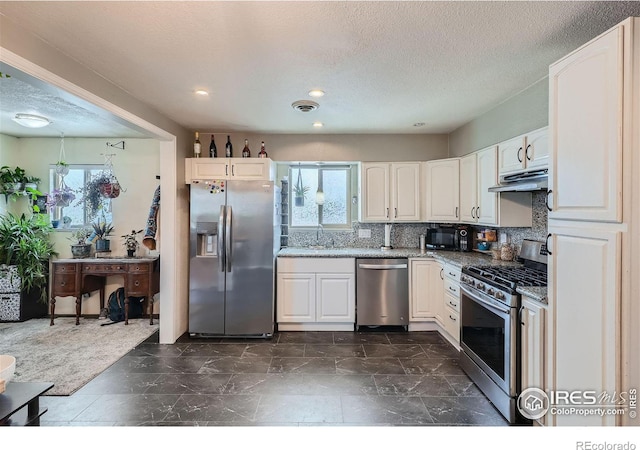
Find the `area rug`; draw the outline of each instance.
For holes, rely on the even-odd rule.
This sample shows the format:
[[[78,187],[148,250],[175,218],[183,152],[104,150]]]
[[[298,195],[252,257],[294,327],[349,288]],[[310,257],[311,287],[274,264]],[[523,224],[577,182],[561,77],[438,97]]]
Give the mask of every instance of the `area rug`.
[[[54,326],[49,325],[50,319],[34,319],[19,323],[0,323],[0,354],[8,354],[16,357],[16,368],[12,381],[19,382],[33,381],[54,383],[54,387],[44,395],[70,395],[80,388],[154,333],[158,329],[158,325],[149,325],[149,319],[131,319],[126,326],[121,322],[101,327],[105,320],[82,318],[79,325],[75,326],[75,317],[57,317]]]

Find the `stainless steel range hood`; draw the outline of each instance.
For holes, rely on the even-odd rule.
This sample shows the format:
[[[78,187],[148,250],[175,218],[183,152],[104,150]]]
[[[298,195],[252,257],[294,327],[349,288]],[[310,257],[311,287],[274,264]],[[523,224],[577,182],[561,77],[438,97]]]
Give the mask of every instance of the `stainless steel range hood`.
[[[500,176],[499,184],[488,189],[489,192],[516,192],[531,191],[546,190],[548,186],[548,169],[538,169],[540,170],[527,171],[504,175]]]

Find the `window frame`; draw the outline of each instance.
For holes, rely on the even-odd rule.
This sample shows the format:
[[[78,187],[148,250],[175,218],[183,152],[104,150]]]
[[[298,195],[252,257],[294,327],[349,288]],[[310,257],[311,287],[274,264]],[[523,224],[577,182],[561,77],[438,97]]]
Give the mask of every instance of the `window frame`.
[[[297,169],[312,169],[317,170],[318,178],[318,186],[322,188],[322,172],[325,170],[340,170],[346,172],[346,190],[345,194],[346,216],[346,222],[341,224],[326,224],[322,223],[324,205],[316,205],[318,209],[318,221],[326,231],[352,231],[352,212],[351,208],[352,188],[353,164],[338,163],[336,164],[319,164],[290,163],[288,166],[288,177],[289,181],[288,188],[288,198],[290,199],[288,206],[288,224],[290,231],[315,231],[319,225],[308,226],[310,225],[298,226],[292,224],[293,218],[294,199],[293,188],[297,179]]]
[[[74,170],[84,170],[83,187],[91,178],[91,171],[103,171],[105,168],[104,164],[68,164],[69,171]],[[64,231],[74,230],[89,227],[91,227],[97,216],[93,218],[88,217],[87,212],[86,203],[83,202],[82,210],[83,220],[83,224],[73,224],[67,228],[58,228],[55,230]],[[63,177],[56,172],[56,164],[49,164],[49,187],[50,191],[58,188]],[[61,207],[53,207],[49,209],[50,218],[61,220],[63,216]],[[113,212],[111,208],[111,199],[104,199],[104,205],[111,216],[106,222],[113,222]],[[72,203],[73,206],[78,200],[77,197]],[[77,191],[75,196],[79,197]]]

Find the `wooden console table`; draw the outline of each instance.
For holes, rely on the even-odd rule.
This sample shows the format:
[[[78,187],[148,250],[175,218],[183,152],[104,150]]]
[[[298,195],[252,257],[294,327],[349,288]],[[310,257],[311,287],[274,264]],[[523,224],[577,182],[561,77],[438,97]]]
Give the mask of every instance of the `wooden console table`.
[[[40,426],[40,418],[48,409],[39,407],[39,397],[54,386],[52,383],[42,382],[11,382],[6,384],[6,391],[0,395],[0,426],[15,426],[19,425],[32,426]],[[26,406],[26,415],[22,414]]]
[[[125,326],[128,322],[129,296],[147,297],[149,308],[150,324],[153,325],[153,295],[159,292],[159,258],[134,257],[130,258],[124,257],[122,258],[95,258],[73,259],[60,259],[52,261],[53,269],[53,275],[51,291],[51,320],[50,325],[54,325],[56,296],[72,296],[76,298],[76,325],[78,325],[81,312],[81,302],[82,294],[100,290],[100,309],[104,309],[106,277],[119,275],[124,277],[125,303]]]

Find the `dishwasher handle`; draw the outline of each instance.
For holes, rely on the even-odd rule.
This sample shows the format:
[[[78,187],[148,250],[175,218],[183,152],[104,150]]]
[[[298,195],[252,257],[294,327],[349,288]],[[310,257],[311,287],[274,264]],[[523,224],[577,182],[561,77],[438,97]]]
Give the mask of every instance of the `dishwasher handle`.
[[[405,264],[382,265],[372,264],[359,264],[358,267],[360,269],[382,270],[403,269],[407,269],[409,265]]]

